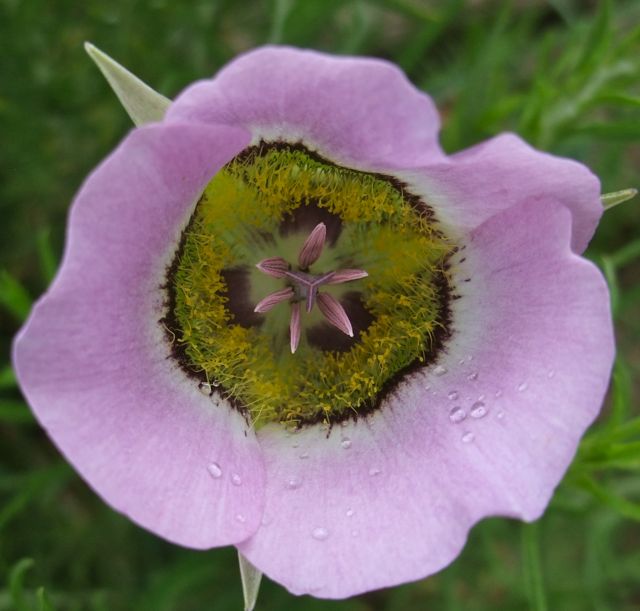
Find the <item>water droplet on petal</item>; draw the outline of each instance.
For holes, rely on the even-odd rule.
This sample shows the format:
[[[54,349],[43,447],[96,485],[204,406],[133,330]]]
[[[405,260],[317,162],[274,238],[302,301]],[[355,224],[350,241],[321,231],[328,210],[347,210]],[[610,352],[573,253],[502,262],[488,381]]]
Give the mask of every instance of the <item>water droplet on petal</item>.
[[[344,449],[348,449],[351,447],[352,443],[350,439],[346,437],[340,442],[341,447]]]
[[[217,380],[213,380],[211,383],[212,386],[217,388],[218,387],[220,386],[220,382]]]
[[[528,387],[528,385],[526,382],[522,382],[517,386],[517,390],[520,392],[521,392],[525,391]]]
[[[206,396],[210,396],[212,391],[211,386],[209,383],[203,382],[198,383],[198,387],[201,393]]]
[[[433,370],[434,375],[439,376],[441,376],[447,373],[447,368],[441,365],[437,365]]]
[[[309,454],[308,452],[304,452],[299,455],[299,458],[304,460],[309,458]]]
[[[466,412],[460,407],[455,407],[450,411],[449,418],[453,423],[458,423],[463,421],[466,417]]]
[[[477,401],[471,406],[470,415],[473,418],[480,418],[484,417],[487,413],[487,409],[485,405],[482,401]]]
[[[501,397],[503,393],[502,390],[499,390],[495,392],[495,397],[497,398]]]
[[[456,400],[459,398],[459,394],[458,392],[454,390],[455,391],[450,391],[447,396],[451,400]]]
[[[207,467],[207,469],[210,475],[215,479],[219,479],[222,475],[222,470],[219,464],[215,462],[211,462]]]
[[[501,420],[502,419],[504,418],[504,413],[502,410],[497,412],[496,417]]]
[[[475,436],[473,432],[466,432],[462,435],[462,439],[463,443],[471,443],[475,438]]]
[[[302,479],[296,476],[293,476],[288,479],[286,483],[286,487],[291,490],[293,490],[299,488],[302,484]]]
[[[352,517],[354,514],[355,513],[353,509],[349,508],[345,513],[346,516],[348,517]]]
[[[476,372],[471,372],[467,377],[468,380],[473,381],[477,380],[478,378],[478,373]]]
[[[231,480],[232,484],[236,486],[240,486],[242,483],[242,479],[240,475],[234,472],[231,476]]]
[[[424,385],[424,390],[429,390],[431,389],[431,385],[427,383],[427,384]]]
[[[555,371],[552,369],[550,369],[547,374],[548,378],[553,378],[555,375]]]
[[[263,526],[267,526],[273,522],[271,521],[273,521],[271,516],[265,514],[262,518],[261,523]]]
[[[329,532],[326,528],[322,527],[316,527],[312,532],[312,537],[318,541],[322,541],[326,540],[329,536]]]
[[[373,477],[378,475],[382,472],[381,471],[380,469],[376,467],[373,467],[369,469],[369,475]]]
[[[241,523],[245,523],[246,521],[246,517],[242,514],[237,514],[236,516],[236,520]]]

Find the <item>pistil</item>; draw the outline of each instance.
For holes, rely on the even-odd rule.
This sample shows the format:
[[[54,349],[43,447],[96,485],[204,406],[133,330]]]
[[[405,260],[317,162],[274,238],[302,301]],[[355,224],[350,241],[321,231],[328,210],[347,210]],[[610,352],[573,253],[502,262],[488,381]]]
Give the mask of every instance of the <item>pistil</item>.
[[[301,311],[300,302],[305,301],[307,314],[311,312],[316,302],[320,312],[329,323],[347,335],[353,338],[353,329],[350,319],[340,302],[328,293],[320,293],[319,288],[324,285],[344,283],[363,278],[368,275],[366,271],[358,269],[335,270],[320,274],[313,274],[308,271],[310,266],[317,261],[322,253],[326,239],[326,227],[324,223],[318,223],[306,239],[298,255],[298,269],[294,269],[286,260],[280,257],[270,257],[259,262],[256,266],[261,272],[276,278],[287,278],[291,285],[268,295],[257,304],[254,311],[258,313],[267,312],[281,302],[288,301],[291,308],[290,325],[290,340],[291,352],[295,353],[299,344],[301,333]]]

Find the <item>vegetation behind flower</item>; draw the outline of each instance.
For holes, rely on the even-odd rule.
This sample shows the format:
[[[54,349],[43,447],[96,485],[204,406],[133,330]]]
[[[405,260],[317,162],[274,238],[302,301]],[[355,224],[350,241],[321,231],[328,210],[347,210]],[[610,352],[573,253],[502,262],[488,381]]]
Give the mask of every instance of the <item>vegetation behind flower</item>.
[[[91,39],[169,97],[200,75],[210,73],[241,50],[266,42],[288,43],[336,52],[376,55],[399,63],[417,85],[427,88],[445,114],[443,140],[446,150],[455,151],[511,128],[540,148],[584,161],[603,179],[603,193],[640,184],[640,31],[627,26],[640,22],[640,7],[632,0],[592,13],[583,2],[532,3],[476,2],[409,3],[393,0],[359,1],[281,0],[249,6],[221,1],[178,5],[158,0],[133,9],[125,2],[51,8],[41,0],[26,3],[6,1],[0,9],[0,36],[8,58],[0,68],[4,88],[0,96],[2,222],[0,226],[0,296],[3,357],[0,380],[0,609],[223,610],[241,608],[234,551],[193,552],[174,547],[140,530],[104,506],[54,450],[20,398],[8,365],[9,341],[29,307],[51,278],[61,251],[64,215],[81,179],[129,128],[128,120],[83,51],[81,42]],[[293,598],[276,585],[264,584],[260,609],[563,609],[634,609],[640,598],[640,565],[637,548],[640,514],[640,375],[640,215],[637,202],[606,213],[589,253],[609,278],[619,339],[618,358],[608,410],[582,443],[580,454],[542,521],[532,526],[492,520],[477,526],[464,553],[448,570],[425,581],[340,602]]]

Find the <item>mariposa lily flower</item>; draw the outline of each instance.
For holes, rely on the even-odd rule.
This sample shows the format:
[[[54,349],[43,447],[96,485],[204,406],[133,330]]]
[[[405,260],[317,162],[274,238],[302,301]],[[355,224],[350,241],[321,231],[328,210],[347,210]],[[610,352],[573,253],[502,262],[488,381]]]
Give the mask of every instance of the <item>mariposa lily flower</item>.
[[[501,515],[533,520],[540,516],[574,455],[581,435],[598,414],[608,383],[614,350],[608,291],[597,268],[581,256],[602,214],[599,180],[583,165],[534,150],[515,135],[505,134],[450,157],[438,145],[439,120],[433,103],[394,66],[375,59],[341,58],[288,48],[268,47],[240,56],[211,79],[194,83],[171,103],[139,84],[125,91],[118,79],[131,79],[120,68],[104,69],[139,125],[87,179],[71,208],[65,257],[54,283],[37,304],[15,343],[14,362],[25,396],[55,444],[105,501],[140,525],[173,542],[196,549],[236,544],[247,567],[252,565],[295,593],[337,598],[425,577],[448,565],[461,551],[470,528],[483,517]]]

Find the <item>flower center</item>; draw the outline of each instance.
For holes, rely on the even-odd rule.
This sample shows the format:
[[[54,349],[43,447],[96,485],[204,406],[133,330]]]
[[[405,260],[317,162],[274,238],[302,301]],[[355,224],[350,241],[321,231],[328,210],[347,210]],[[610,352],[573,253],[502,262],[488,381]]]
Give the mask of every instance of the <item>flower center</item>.
[[[339,284],[363,278],[369,275],[364,270],[347,269],[315,275],[301,271],[308,269],[321,255],[326,239],[326,225],[322,222],[317,224],[305,241],[298,255],[299,271],[293,271],[285,259],[278,257],[268,258],[258,263],[256,267],[265,274],[277,278],[285,278],[294,284],[270,294],[258,303],[253,311],[261,313],[266,312],[282,301],[289,301],[291,305],[290,325],[290,345],[292,354],[296,352],[300,340],[301,328],[301,320],[300,301],[306,301],[306,312],[310,314],[316,301],[320,311],[329,323],[350,337],[353,337],[353,327],[343,306],[329,293],[318,293],[318,289],[324,284]]]
[[[428,206],[393,178],[337,166],[296,144],[263,144],[245,150],[214,177],[195,208],[167,277],[168,311],[163,321],[175,355],[183,369],[248,412],[257,427],[269,421],[295,425],[322,421],[330,423],[364,414],[378,406],[385,392],[411,368],[432,361],[448,333],[449,281],[446,262],[455,248],[438,227]]]

